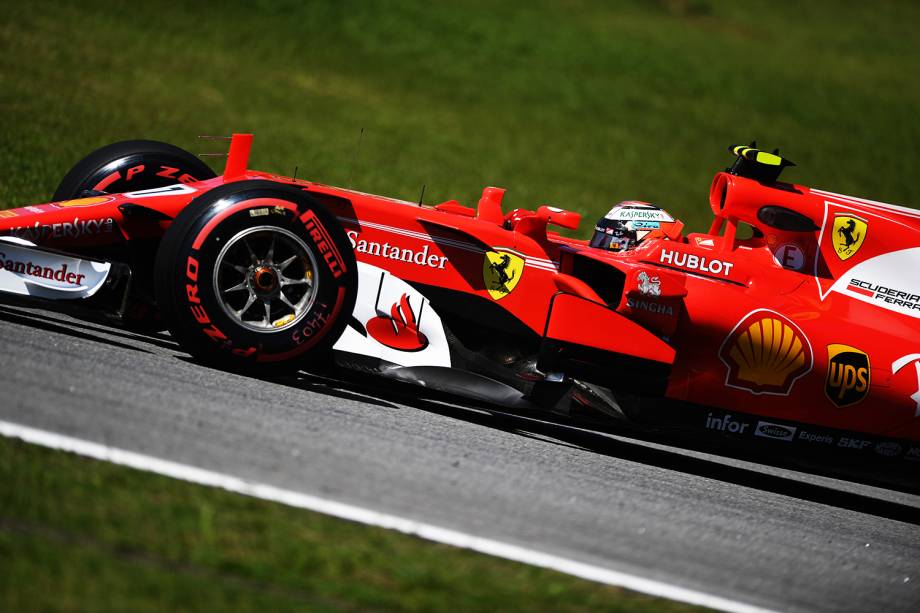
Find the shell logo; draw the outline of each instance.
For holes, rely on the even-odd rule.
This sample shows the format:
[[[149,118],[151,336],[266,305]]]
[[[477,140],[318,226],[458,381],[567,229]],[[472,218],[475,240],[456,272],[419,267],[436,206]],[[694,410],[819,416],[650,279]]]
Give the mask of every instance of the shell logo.
[[[726,338],[720,349],[719,356],[727,368],[725,386],[745,390],[755,394],[788,395],[796,381],[811,371],[813,364],[813,352],[807,338],[798,326],[781,314],[765,309],[758,309],[745,316]]]

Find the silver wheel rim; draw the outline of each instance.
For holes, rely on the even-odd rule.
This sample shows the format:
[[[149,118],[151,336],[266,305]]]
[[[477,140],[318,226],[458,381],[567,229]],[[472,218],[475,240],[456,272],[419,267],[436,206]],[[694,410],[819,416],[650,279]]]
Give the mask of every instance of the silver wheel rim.
[[[262,333],[277,332],[296,325],[309,311],[316,297],[316,260],[302,239],[286,229],[275,226],[266,225],[245,229],[229,239],[217,256],[213,276],[215,294],[225,314],[236,323],[249,330]]]

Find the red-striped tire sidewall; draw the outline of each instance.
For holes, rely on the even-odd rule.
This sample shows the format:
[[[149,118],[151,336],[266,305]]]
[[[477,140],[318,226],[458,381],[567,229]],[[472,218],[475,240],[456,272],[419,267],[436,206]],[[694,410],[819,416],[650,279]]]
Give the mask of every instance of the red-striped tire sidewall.
[[[80,198],[85,189],[117,193],[137,191],[180,183],[189,183],[210,179],[216,176],[213,170],[196,156],[178,147],[158,141],[136,140],[110,144],[94,151],[75,164],[59,184],[53,197],[54,201]]]
[[[228,184],[214,189],[192,201],[175,220],[165,235],[157,256],[155,279],[157,300],[170,330],[184,348],[201,360],[231,367],[282,367],[301,364],[311,358],[323,358],[342,332],[353,309],[357,291],[357,268],[351,245],[336,219],[304,191],[295,187],[259,180]],[[213,282],[213,271],[220,248],[233,236],[247,227],[274,225],[294,233],[307,245],[317,263],[314,280],[316,296],[310,309],[294,326],[275,332],[258,332],[247,329],[230,318],[219,305]]]

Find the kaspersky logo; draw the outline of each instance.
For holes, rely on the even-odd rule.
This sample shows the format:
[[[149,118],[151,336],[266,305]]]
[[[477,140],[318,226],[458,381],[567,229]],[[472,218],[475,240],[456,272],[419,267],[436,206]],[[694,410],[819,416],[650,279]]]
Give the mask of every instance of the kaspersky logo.
[[[799,327],[781,314],[765,309],[758,309],[745,316],[725,339],[718,355],[727,368],[726,386],[749,391],[754,394],[788,395],[796,381],[812,370],[813,352],[807,339]]]
[[[854,405],[860,402],[867,396],[871,382],[871,372],[869,356],[865,353],[856,348],[841,344],[832,344],[827,346],[828,356],[828,368],[825,387],[825,394],[838,408],[842,408]]]

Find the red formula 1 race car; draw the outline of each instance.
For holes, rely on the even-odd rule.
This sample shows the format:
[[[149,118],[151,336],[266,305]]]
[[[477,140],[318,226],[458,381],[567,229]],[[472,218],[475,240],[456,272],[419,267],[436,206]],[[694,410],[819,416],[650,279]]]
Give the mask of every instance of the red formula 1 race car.
[[[920,457],[920,212],[777,181],[788,160],[750,147],[735,147],[732,167],[716,175],[709,194],[714,220],[709,232],[684,234],[682,223],[651,203],[625,201],[598,222],[590,242],[563,237],[548,227],[577,228],[580,215],[550,206],[502,211],[503,189],[487,187],[475,208],[451,201],[429,206],[247,169],[251,135],[234,135],[222,177],[183,149],[152,141],[119,142],[92,153],[66,175],[51,202],[0,212],[0,288],[5,296],[110,313],[128,327],[165,327],[197,359],[230,368],[273,371],[333,359],[338,366],[456,393],[498,405],[537,408],[658,427],[672,426],[750,443],[768,441],[777,447],[825,450],[906,466]]]

